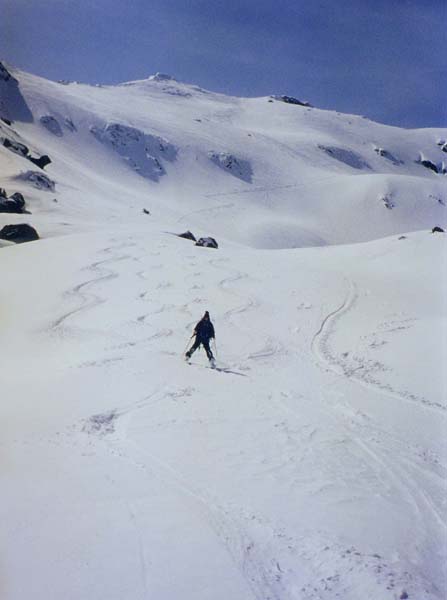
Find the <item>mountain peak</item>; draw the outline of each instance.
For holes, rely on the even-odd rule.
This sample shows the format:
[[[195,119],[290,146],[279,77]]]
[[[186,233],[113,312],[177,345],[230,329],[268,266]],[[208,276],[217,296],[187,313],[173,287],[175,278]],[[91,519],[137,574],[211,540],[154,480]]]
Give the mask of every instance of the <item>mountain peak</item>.
[[[155,75],[151,75],[148,79],[151,81],[161,81],[159,82],[168,81],[175,81],[174,77],[168,74],[157,72]]]

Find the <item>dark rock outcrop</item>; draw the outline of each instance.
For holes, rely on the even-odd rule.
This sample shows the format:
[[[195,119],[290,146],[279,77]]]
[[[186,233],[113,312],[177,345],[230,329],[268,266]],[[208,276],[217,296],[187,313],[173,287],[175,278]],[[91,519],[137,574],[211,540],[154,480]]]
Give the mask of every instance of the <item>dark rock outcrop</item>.
[[[5,138],[3,140],[3,145],[11,151],[27,159],[37,166],[43,170],[45,166],[46,166],[52,162],[48,155],[43,155],[40,157],[34,157],[29,154],[29,148],[25,145],[19,142]]]
[[[427,159],[424,159],[420,161],[420,164],[438,174],[439,173],[438,168],[433,162]]]
[[[191,240],[195,242],[196,240],[195,235],[194,237],[193,233],[188,230],[188,231],[185,232],[180,234],[177,234],[179,238],[180,237],[186,239]]]
[[[308,102],[306,101],[302,101],[294,97],[293,97],[286,95],[272,95],[271,98],[275,100],[281,101],[285,103],[290,104],[297,105],[305,107],[309,107],[313,106]]]
[[[33,122],[33,116],[21,92],[18,81],[0,61],[0,117],[5,120],[10,122],[14,121],[29,122]]]
[[[437,226],[436,226],[432,229],[432,233],[444,233],[445,231],[441,227]]]
[[[24,157],[27,158],[29,153],[29,150],[27,146],[21,143],[11,140],[7,139],[9,138],[4,138],[3,141],[3,146],[10,150],[11,151]]]
[[[13,213],[20,214],[25,212],[25,200],[22,194],[16,191],[10,198],[6,198],[6,196],[0,196],[0,213]]]
[[[7,82],[13,79],[11,75],[4,65],[0,62],[0,80],[3,81]]]
[[[28,158],[31,162],[43,170],[45,166],[46,166],[52,162],[48,155],[42,155],[41,157],[37,158],[30,156]]]
[[[31,241],[38,240],[39,236],[37,232],[33,227],[28,224],[15,224],[13,225],[7,225],[3,227],[0,231],[0,239],[17,243],[23,243]]]
[[[199,238],[199,239],[195,244],[196,246],[200,246],[205,247],[218,249],[218,245],[216,240],[214,238],[210,237],[202,237],[204,238]]]

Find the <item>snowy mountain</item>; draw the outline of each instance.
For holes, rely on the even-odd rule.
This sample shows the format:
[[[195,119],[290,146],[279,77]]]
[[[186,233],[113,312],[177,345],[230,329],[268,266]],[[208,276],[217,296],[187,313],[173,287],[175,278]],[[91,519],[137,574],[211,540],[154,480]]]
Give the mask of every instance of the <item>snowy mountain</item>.
[[[278,600],[440,599],[445,597],[446,520],[446,329],[446,235],[430,232],[434,226],[446,228],[446,130],[405,130],[317,108],[288,96],[237,99],[201,89],[163,74],[115,86],[90,86],[72,82],[53,82],[0,65],[0,227],[29,223],[42,239],[13,245],[14,238],[33,239],[33,231],[15,228],[2,236],[0,305],[2,455],[2,599],[113,599]],[[205,355],[197,351],[190,366],[181,360],[194,326],[207,309],[216,327],[218,370],[209,369]],[[171,234],[187,231],[217,239],[217,251]]]

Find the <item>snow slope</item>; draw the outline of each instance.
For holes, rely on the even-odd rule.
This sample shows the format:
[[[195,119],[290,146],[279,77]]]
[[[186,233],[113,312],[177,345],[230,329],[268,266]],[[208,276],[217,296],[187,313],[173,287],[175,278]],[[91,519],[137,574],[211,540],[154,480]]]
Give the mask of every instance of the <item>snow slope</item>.
[[[403,131],[353,117],[260,99],[227,98],[161,77],[114,87],[65,86],[13,71],[25,103],[10,126],[1,121],[1,134],[27,144],[34,154],[48,154],[54,161],[44,171],[55,183],[55,192],[36,189],[17,175],[36,170],[28,160],[0,146],[0,187],[24,193],[32,215],[0,215],[0,223],[31,222],[45,239],[0,249],[0,342],[4,350],[1,363],[2,533],[0,548],[2,598],[135,599],[266,600],[444,598],[446,586],[446,387],[445,235],[429,233],[432,226],[445,224],[445,178],[418,163],[420,151],[440,163],[442,130]],[[189,366],[180,359],[195,322],[208,308],[216,328],[220,371],[212,371],[200,351]],[[167,232],[186,230],[219,238],[220,250],[200,248]],[[394,162],[374,150],[374,144],[390,153]],[[393,208],[386,208],[380,194],[392,199]]]

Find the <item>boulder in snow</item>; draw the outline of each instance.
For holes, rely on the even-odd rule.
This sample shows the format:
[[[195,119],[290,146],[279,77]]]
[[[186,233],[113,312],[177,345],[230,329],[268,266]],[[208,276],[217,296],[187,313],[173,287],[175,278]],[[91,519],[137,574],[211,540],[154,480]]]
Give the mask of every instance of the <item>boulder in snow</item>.
[[[7,241],[18,243],[22,243],[37,240],[40,238],[37,232],[33,227],[28,224],[22,224],[7,225],[3,227],[0,231],[0,238]]]
[[[28,155],[28,159],[37,166],[43,170],[45,166],[46,166],[52,162],[48,155],[42,155],[41,157],[37,158]]]
[[[192,232],[188,230],[188,231],[185,232],[180,234],[177,234],[177,236],[185,239],[191,240],[195,242],[196,240],[196,239]]]
[[[10,150],[10,151],[26,158],[28,157],[29,151],[28,147],[25,145],[21,143],[11,140],[7,138],[3,138],[3,146]]]
[[[200,246],[205,247],[218,249],[218,245],[216,240],[214,238],[210,237],[202,237],[204,238],[199,238],[195,244],[196,246]]]
[[[434,228],[433,226],[432,233],[444,233],[445,231],[441,227],[437,226],[435,226]]]
[[[438,166],[430,160],[421,152],[419,158],[416,162],[438,174],[439,172]]]
[[[235,156],[226,152],[221,152],[219,153],[211,151],[208,155],[211,161],[219,167],[236,177],[246,182],[251,183],[252,181],[253,171],[251,165],[248,161]]]
[[[20,192],[15,192],[10,198],[6,198],[6,196],[0,196],[0,213],[15,213],[20,214],[25,212],[25,201],[23,196]]]

